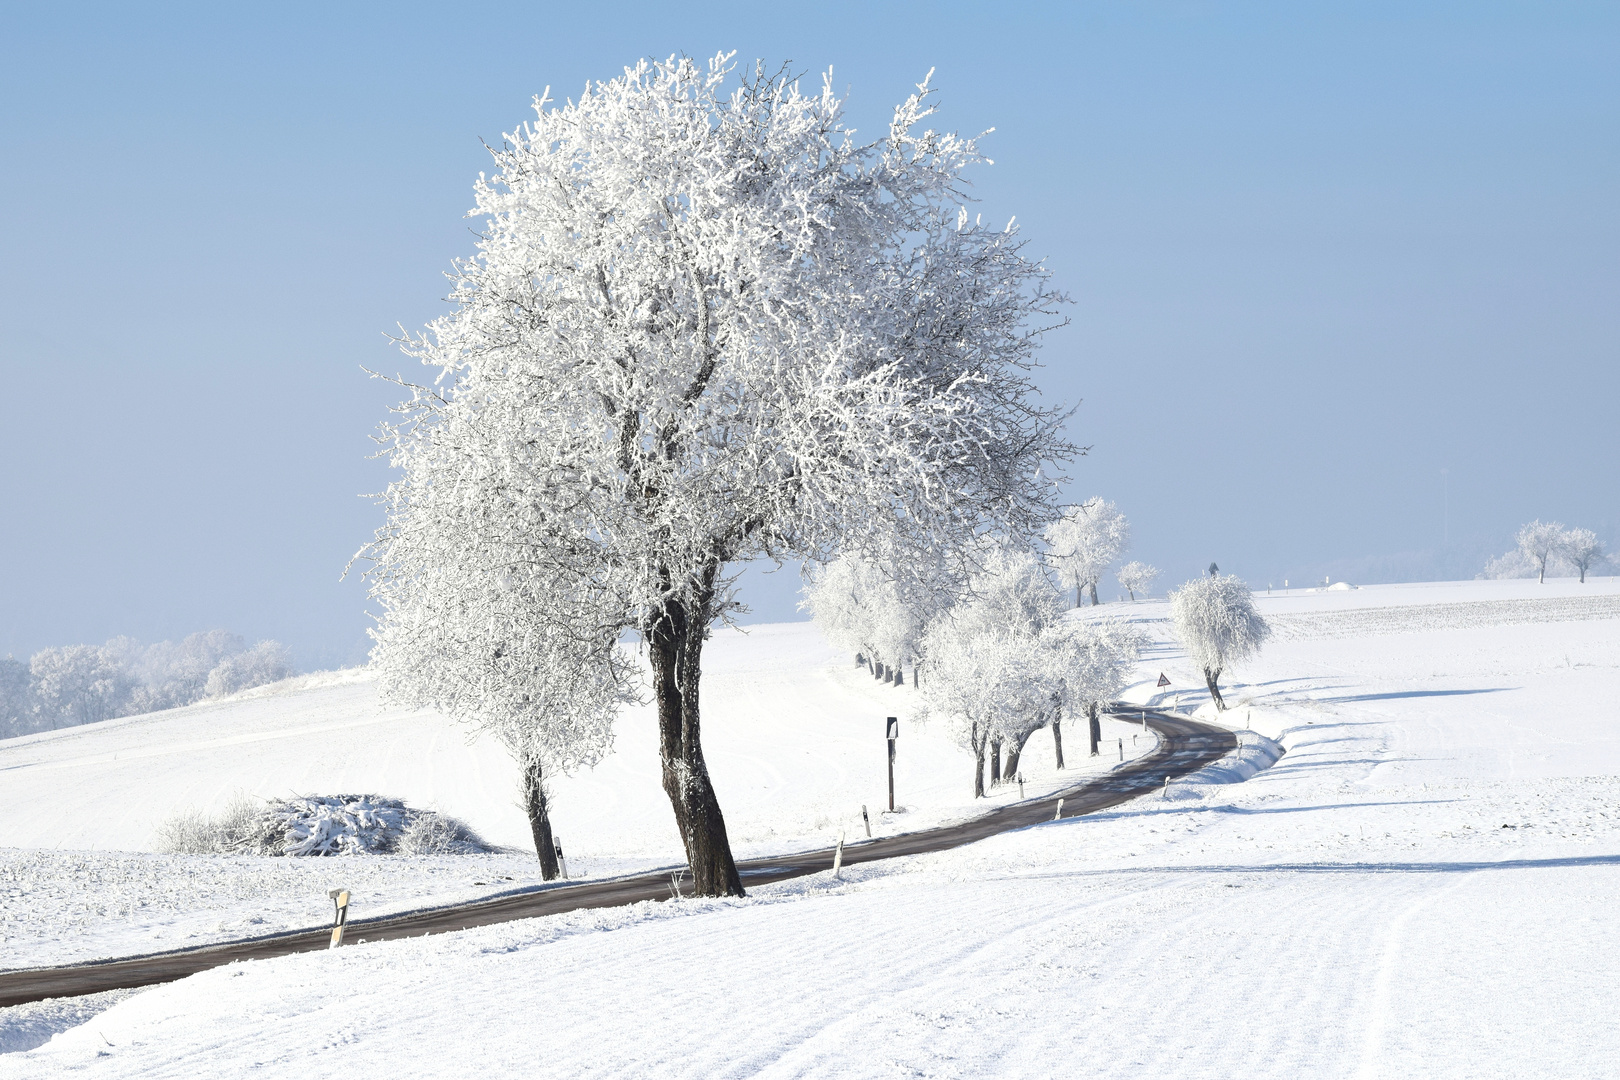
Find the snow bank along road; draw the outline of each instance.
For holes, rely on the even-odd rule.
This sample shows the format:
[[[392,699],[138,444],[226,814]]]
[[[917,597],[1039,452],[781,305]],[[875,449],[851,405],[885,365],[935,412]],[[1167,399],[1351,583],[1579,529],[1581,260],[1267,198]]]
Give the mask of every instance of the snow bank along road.
[[[845,845],[842,861],[848,865],[951,849],[1002,833],[1054,819],[1057,799],[1062,798],[1061,817],[1074,817],[1113,807],[1222,758],[1237,745],[1232,731],[1164,712],[1131,708],[1130,717],[1140,716],[1161,737],[1157,749],[1109,773],[1043,798],[1014,803],[963,823]],[[234,961],[261,959],[328,947],[328,930],[279,935],[101,963],[0,973],[0,1007],[59,997],[70,997],[168,982]],[[678,887],[687,895],[691,890],[676,871],[663,871],[580,885],[555,886],[491,900],[350,923],[345,938],[352,943],[407,938],[565,912],[671,898]],[[746,885],[763,885],[831,869],[834,850],[823,849],[772,858],[743,861],[738,867]]]

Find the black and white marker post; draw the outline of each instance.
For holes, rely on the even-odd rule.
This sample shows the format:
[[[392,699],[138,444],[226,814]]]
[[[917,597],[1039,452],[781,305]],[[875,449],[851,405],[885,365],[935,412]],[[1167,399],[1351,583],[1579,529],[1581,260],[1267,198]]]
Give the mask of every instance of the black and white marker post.
[[[892,814],[895,810],[895,796],[894,769],[896,750],[896,742],[898,735],[898,717],[886,717],[886,731],[888,750],[889,810]]]
[[[329,889],[329,897],[334,902],[335,910],[334,924],[329,945],[329,949],[337,947],[341,942],[347,916],[347,909],[350,897],[349,890],[340,888]]]

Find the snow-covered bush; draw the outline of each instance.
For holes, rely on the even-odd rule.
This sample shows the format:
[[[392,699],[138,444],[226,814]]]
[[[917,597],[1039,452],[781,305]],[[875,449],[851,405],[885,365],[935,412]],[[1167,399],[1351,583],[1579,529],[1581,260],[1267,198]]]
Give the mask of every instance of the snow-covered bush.
[[[1105,571],[1129,546],[1130,531],[1128,521],[1113,503],[1096,497],[1084,503],[1069,508],[1062,517],[1047,527],[1045,537],[1048,548],[1047,558],[1056,569],[1064,587],[1076,589],[1076,607],[1081,603],[1081,589],[1089,589],[1093,605],[1098,603],[1097,582]]]
[[[399,800],[370,795],[300,796],[259,803],[242,795],[232,800],[220,814],[211,816],[192,811],[176,814],[159,829],[158,850],[180,854],[251,854],[273,856],[312,856],[368,854],[456,854],[495,851],[462,821],[433,811],[411,808]]]
[[[252,648],[226,657],[209,671],[203,689],[204,695],[211,698],[224,696],[285,679],[294,673],[287,650],[276,641],[260,641]]]
[[[501,615],[501,628],[454,646],[454,661],[493,696],[518,694],[532,676],[491,645],[498,634],[513,642],[575,603],[578,649],[528,650],[558,686],[582,674],[606,692],[617,683],[601,659],[622,628],[639,631],[652,674],[664,783],[700,896],[743,892],[700,740],[701,651],[712,626],[736,608],[731,585],[738,566],[757,558],[828,560],[843,552],[904,562],[957,551],[987,531],[1028,537],[1052,516],[1053,463],[1073,457],[1058,410],[1038,404],[1029,372],[1062,299],[1012,227],[989,227],[968,213],[964,170],[983,159],[973,141],[931,128],[928,86],[901,104],[879,140],[856,141],[829,79],[807,96],[790,76],[755,67],[733,85],[734,63],[724,54],[704,66],[686,58],[640,63],[559,106],[542,96],[529,123],[493,148],[494,174],[476,183],[477,254],[454,269],[453,310],[404,347],[436,371],[432,386],[414,387],[385,436],[400,474],[384,498],[389,520],[372,547],[384,640],[394,626],[419,626],[427,593],[491,568],[486,541],[531,557],[505,566],[536,611]],[[569,727],[577,713],[535,710],[537,728]]]
[[[1234,575],[1205,577],[1188,582],[1170,594],[1171,615],[1175,634],[1204,675],[1217,710],[1226,708],[1217,685],[1223,671],[1253,655],[1270,635],[1270,628],[1255,607],[1249,587]]]
[[[1131,561],[1118,570],[1117,578],[1122,587],[1126,588],[1134,603],[1136,591],[1147,594],[1160,574],[1158,569],[1141,561]]]

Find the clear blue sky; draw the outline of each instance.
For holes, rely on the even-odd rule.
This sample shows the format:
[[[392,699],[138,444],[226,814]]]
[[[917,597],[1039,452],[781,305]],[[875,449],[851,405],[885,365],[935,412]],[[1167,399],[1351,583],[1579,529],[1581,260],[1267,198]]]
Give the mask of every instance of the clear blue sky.
[[[949,127],[998,130],[985,144],[997,163],[975,177],[988,217],[1015,215],[1075,300],[1072,326],[1050,340],[1042,382],[1050,398],[1082,402],[1072,433],[1094,450],[1075,467],[1076,494],[1112,497],[1136,524],[1136,553],[1181,581],[1212,560],[1258,584],[1327,573],[1365,580],[1471,574],[1528,517],[1554,517],[1620,537],[1620,8],[1612,3],[554,5],[550,4],[0,5],[0,367],[9,404],[0,431],[0,654],[127,634],[150,641],[216,625],[287,642],[306,668],[356,660],[364,653],[363,590],[338,574],[379,521],[365,494],[387,482],[367,440],[392,396],[359,368],[405,368],[384,335],[442,311],[443,269],[473,248],[465,213],[484,149],[525,118],[531,97],[549,84],[562,96],[643,56],[728,50],[834,73],[867,132],[932,66]],[[793,581],[749,579],[759,618],[792,618]],[[1443,518],[1441,469],[1449,469],[1449,525]]]

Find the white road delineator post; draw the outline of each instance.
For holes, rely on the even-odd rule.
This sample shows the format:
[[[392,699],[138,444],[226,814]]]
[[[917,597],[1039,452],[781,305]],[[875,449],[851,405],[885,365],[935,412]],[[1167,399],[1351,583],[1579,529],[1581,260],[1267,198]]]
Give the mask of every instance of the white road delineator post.
[[[842,855],[845,839],[844,831],[841,827],[838,841],[835,850],[832,871],[833,876],[836,878],[840,877]]]
[[[566,879],[569,877],[564,852],[559,838],[554,837],[553,840],[555,853],[559,863],[561,878]]]
[[[334,923],[329,945],[329,949],[337,947],[341,942],[347,918],[350,895],[348,889],[338,888],[331,888],[329,892],[329,898],[333,901],[335,909]]]
[[[867,807],[864,803],[862,806],[862,814],[867,838],[871,838],[872,834],[871,830],[870,819],[868,813]]]
[[[1058,798],[1057,803],[1056,812],[1053,820],[1056,821],[1061,819],[1064,800],[1063,798]]]

